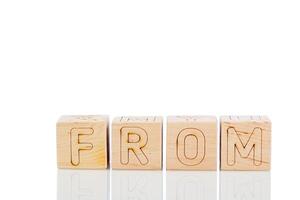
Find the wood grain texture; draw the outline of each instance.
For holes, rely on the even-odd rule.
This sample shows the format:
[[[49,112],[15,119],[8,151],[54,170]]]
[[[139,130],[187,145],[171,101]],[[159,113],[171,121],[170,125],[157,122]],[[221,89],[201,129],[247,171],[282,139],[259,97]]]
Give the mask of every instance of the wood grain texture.
[[[57,164],[58,168],[93,169],[103,169],[107,168],[108,158],[108,117],[104,116],[90,116],[63,116],[58,120],[57,125]]]
[[[167,162],[167,166],[166,166],[168,170],[216,170],[217,166],[217,121],[216,117],[208,116],[170,116],[167,120],[167,157],[166,155]]]
[[[157,170],[162,168],[162,129],[163,119],[160,117],[118,117],[113,120],[112,125],[112,159],[111,164],[113,169],[144,169]]]
[[[221,170],[270,170],[271,154],[271,122],[268,117],[262,116],[225,116],[221,118]]]

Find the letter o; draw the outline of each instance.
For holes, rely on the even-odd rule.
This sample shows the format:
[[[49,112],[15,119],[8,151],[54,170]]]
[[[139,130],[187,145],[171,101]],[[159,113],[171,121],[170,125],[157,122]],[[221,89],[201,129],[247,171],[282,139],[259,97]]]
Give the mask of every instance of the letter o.
[[[182,164],[189,166],[194,166],[199,164],[204,160],[206,152],[206,142],[205,137],[202,131],[198,129],[194,128],[187,128],[182,130],[181,130],[177,137],[176,146],[176,151],[178,159]],[[192,139],[196,141],[196,146],[190,146],[186,144],[187,137],[188,138],[194,138]],[[195,156],[191,157],[186,154],[188,148],[190,150],[194,150],[197,152],[194,152]]]

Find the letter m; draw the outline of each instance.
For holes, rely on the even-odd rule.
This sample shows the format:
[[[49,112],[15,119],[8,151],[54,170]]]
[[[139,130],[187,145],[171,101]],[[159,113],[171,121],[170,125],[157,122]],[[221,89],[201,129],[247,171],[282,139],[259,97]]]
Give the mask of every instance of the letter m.
[[[258,127],[254,128],[252,132],[253,133],[248,133],[236,131],[235,128],[231,127],[227,129],[227,164],[231,166],[235,165],[236,163],[237,156],[239,156],[244,159],[247,159],[252,160],[254,165],[258,166],[262,164],[262,129]]]

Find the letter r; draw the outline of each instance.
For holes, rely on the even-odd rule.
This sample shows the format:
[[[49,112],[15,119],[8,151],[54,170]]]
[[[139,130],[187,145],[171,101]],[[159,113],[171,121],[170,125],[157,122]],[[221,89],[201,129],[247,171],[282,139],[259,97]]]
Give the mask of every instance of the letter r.
[[[148,139],[147,133],[144,129],[137,127],[122,127],[120,131],[120,151],[121,155],[120,160],[123,165],[127,165],[129,162],[129,156],[131,150],[134,155],[135,155],[141,165],[145,165],[148,163],[148,159],[143,150],[143,147],[145,147],[147,143]]]

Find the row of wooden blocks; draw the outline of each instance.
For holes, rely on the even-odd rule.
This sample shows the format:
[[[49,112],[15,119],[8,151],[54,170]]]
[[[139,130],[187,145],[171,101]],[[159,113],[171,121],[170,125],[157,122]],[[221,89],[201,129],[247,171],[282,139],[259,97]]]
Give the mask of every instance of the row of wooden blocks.
[[[112,120],[112,131],[111,145],[109,145],[109,120],[107,116],[94,115],[92,116],[62,116],[57,123],[57,163],[59,168],[96,169],[104,169],[108,167],[109,161],[113,169],[162,169],[163,145],[163,117],[118,117]],[[218,155],[217,151],[218,137],[218,125],[217,118],[212,116],[169,116],[167,119],[166,164],[166,168],[170,170],[216,170]],[[271,123],[268,117],[262,116],[225,116],[220,118],[220,170],[270,170],[271,138]],[[111,154],[109,154],[109,146],[111,146]],[[109,155],[112,157],[110,162]]]

